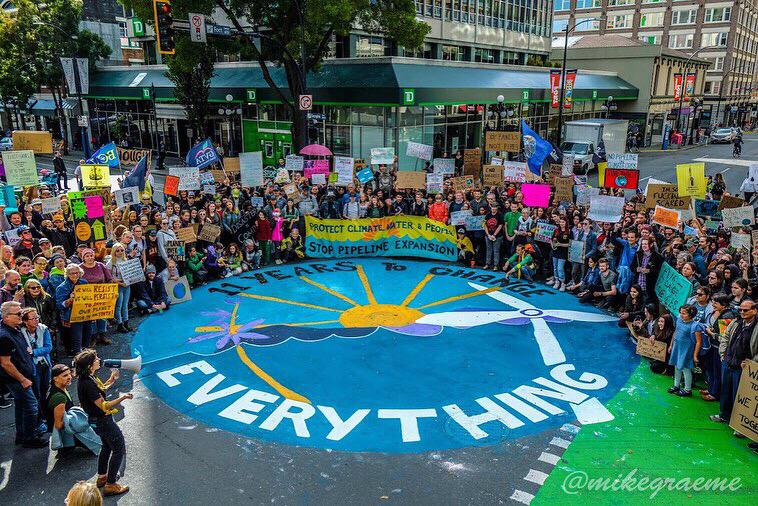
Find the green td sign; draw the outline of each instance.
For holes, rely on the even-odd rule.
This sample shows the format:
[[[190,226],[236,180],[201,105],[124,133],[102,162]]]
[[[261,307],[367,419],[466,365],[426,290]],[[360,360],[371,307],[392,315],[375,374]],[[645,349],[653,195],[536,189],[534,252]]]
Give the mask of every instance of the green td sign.
[[[597,90],[593,90],[592,95],[592,99],[595,100],[597,99],[598,95],[598,94]]]
[[[256,89],[247,89],[246,92],[246,98],[248,102],[255,102],[256,100]]]
[[[143,99],[150,99],[151,97],[151,89],[149,88],[142,88],[142,95]]]
[[[144,24],[141,19],[134,17],[130,19],[128,24],[127,24],[129,37],[145,37],[145,28]]]
[[[527,89],[522,91],[522,101],[526,101],[525,102],[529,100],[529,90]]]
[[[413,105],[415,102],[415,89],[403,89],[403,105]]]

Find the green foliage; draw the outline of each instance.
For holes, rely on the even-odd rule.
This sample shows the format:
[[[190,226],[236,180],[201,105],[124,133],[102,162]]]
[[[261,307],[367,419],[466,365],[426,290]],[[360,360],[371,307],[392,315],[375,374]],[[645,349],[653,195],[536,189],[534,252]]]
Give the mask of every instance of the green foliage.
[[[176,54],[167,58],[167,70],[166,75],[175,85],[174,93],[178,101],[185,107],[189,121],[199,136],[203,136],[205,132],[205,125],[209,110],[210,82],[214,72],[213,51],[209,44],[193,43],[188,36],[183,35],[176,38]]]
[[[546,66],[545,56],[531,55],[527,58],[526,65],[529,66],[537,66],[541,67]]]

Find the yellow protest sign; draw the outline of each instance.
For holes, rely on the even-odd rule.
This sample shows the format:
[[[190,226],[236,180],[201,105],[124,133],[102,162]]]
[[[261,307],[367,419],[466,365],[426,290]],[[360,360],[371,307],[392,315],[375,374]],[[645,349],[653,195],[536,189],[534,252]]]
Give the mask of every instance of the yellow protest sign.
[[[47,131],[23,131],[17,130],[13,132],[13,150],[31,150],[36,154],[53,154],[53,148],[52,150],[53,143],[51,133]]]
[[[70,322],[74,323],[113,318],[115,308],[115,304],[118,297],[118,283],[109,283],[97,284],[93,283],[91,284],[80,284],[75,287],[74,292],[74,301],[71,312]]]
[[[681,197],[690,196],[694,196],[700,198],[704,198],[706,194],[707,189],[704,163],[693,163],[691,164],[678,164],[676,168],[677,172],[678,195]]]
[[[598,185],[600,188],[604,187],[605,183],[605,171],[607,167],[607,162],[599,162],[598,165]]]
[[[82,181],[84,188],[90,188],[105,187],[110,188],[111,186],[109,168],[107,165],[81,165]]]

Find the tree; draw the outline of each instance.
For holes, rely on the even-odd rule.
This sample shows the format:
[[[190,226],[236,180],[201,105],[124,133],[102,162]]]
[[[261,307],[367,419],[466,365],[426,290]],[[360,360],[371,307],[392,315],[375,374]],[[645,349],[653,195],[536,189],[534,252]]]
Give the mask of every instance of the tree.
[[[176,42],[176,55],[167,59],[168,70],[165,75],[174,83],[176,99],[185,107],[189,124],[194,130],[199,138],[204,138],[206,134],[206,125],[209,109],[210,83],[214,73],[213,51],[209,45],[205,44],[193,43],[188,36],[180,36]]]

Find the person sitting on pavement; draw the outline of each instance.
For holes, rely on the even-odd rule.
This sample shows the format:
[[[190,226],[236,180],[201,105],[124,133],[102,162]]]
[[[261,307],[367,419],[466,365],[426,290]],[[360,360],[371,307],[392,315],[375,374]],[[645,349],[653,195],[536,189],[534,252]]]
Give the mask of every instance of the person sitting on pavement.
[[[166,310],[170,307],[170,302],[165,289],[165,285],[161,278],[156,276],[156,270],[154,266],[148,265],[146,272],[146,280],[141,282],[137,286],[137,294],[136,303],[142,314],[150,314],[159,311]]]

